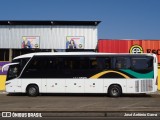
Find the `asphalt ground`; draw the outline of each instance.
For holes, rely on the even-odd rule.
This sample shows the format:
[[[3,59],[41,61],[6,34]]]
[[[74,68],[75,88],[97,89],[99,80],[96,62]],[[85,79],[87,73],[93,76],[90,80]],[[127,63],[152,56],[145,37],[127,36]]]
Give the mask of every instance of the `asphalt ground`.
[[[51,119],[49,118],[58,119],[63,119],[65,120],[74,119],[74,118],[78,120],[85,119],[83,120],[92,119],[107,119],[111,118],[116,119],[118,116],[119,120],[120,118],[131,119],[135,117],[137,120],[140,116],[140,118],[149,119],[160,119],[160,96],[159,92],[152,94],[136,94],[124,95],[120,97],[116,98],[109,97],[104,94],[49,94],[41,94],[40,96],[34,97],[29,97],[25,94],[6,94],[5,92],[1,92],[0,95],[0,116],[2,116],[2,112],[8,112],[12,114],[13,119],[17,118],[16,113],[26,114],[31,113],[40,113],[42,117],[38,118],[37,119]],[[31,119],[35,119],[37,118],[29,118]],[[8,118],[2,118],[5,119],[10,119]]]
[[[99,111],[160,111],[160,94],[150,94],[144,95],[146,94],[140,94],[124,95],[121,97],[115,98],[109,97],[105,95],[87,94],[59,94],[42,94],[41,96],[33,97],[28,97],[27,95],[23,94],[0,94],[0,111],[53,111],[61,111],[59,112],[64,111],[68,112],[72,111],[76,112],[85,111],[94,111],[98,112]]]

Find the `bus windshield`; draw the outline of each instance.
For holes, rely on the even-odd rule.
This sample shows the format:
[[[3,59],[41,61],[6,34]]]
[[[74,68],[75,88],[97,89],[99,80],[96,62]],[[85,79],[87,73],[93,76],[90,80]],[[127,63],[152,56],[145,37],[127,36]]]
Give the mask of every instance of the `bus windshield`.
[[[19,64],[13,64],[15,65],[10,65],[8,71],[7,80],[10,80],[18,77],[20,73],[20,69]]]
[[[11,62],[14,63],[19,63],[21,69],[23,69],[23,68],[29,60],[31,58],[23,58],[19,59],[15,59]]]
[[[7,80],[10,80],[15,78],[19,76],[22,70],[26,64],[29,60],[31,58],[20,58],[22,59],[17,59],[13,60],[8,70]]]

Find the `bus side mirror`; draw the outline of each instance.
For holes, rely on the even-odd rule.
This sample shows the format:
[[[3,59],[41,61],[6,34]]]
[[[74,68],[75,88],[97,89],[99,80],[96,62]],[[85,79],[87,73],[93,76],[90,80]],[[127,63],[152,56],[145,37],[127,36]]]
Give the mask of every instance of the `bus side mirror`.
[[[2,70],[3,73],[5,68],[10,66],[11,65],[20,64],[18,63],[11,63],[3,65]]]
[[[7,66],[8,67],[10,66],[7,64],[5,65],[3,65],[2,70],[2,72],[6,71],[4,70]]]

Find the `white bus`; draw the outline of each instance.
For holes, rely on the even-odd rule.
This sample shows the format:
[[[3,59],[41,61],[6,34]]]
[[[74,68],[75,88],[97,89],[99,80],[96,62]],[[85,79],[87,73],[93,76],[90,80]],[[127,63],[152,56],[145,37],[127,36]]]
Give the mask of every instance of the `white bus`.
[[[6,91],[9,93],[26,93],[30,96],[36,96],[40,93],[107,93],[113,97],[117,97],[124,93],[148,93],[157,91],[157,60],[156,55],[152,54],[118,54],[96,53],[83,53],[75,52],[69,53],[71,52],[56,53],[49,52],[45,53],[34,53],[22,55],[17,57],[13,59],[12,63],[8,64],[10,65],[7,76],[6,85]]]

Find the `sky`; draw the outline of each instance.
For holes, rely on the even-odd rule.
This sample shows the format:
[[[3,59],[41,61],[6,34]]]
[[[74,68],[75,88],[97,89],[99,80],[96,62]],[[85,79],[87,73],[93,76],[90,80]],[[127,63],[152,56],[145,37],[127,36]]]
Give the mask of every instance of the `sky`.
[[[69,20],[74,21],[72,20],[83,21],[102,21],[98,26],[98,39],[160,39],[160,0],[0,0],[0,20]]]

